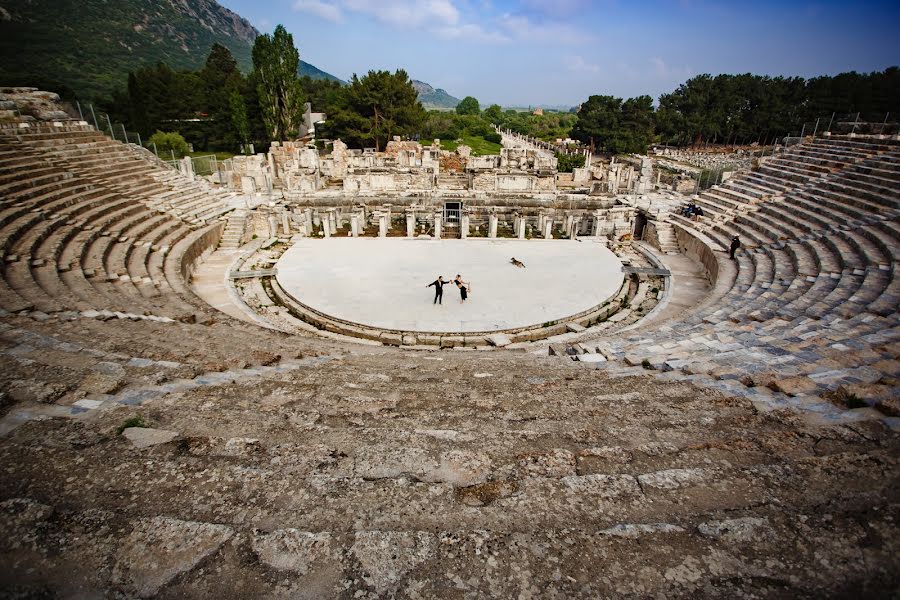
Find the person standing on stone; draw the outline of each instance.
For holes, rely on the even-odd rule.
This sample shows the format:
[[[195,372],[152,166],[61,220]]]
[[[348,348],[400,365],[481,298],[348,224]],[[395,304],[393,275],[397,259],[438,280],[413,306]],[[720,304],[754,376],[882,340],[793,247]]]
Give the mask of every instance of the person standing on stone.
[[[735,260],[735,252],[740,248],[741,244],[738,236],[736,234],[732,239],[730,246],[730,250],[729,252],[731,260]]]
[[[449,283],[448,281],[444,281],[442,276],[438,276],[436,280],[426,286],[427,287],[435,286],[435,295],[433,304],[442,304],[442,300],[443,286]]]
[[[467,300],[468,292],[470,288],[470,283],[463,281],[460,274],[458,274],[454,280],[455,285],[456,284],[460,291],[461,299],[461,303],[463,303]]]

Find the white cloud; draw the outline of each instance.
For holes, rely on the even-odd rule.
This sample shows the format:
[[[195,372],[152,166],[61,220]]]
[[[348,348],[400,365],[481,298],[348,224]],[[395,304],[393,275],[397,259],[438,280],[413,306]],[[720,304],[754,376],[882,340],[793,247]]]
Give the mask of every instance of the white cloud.
[[[342,4],[347,10],[368,15],[381,22],[403,28],[436,26],[441,27],[456,26],[460,19],[460,12],[450,0],[343,0]]]
[[[511,41],[510,37],[503,33],[498,31],[487,31],[479,25],[470,23],[461,25],[436,28],[435,32],[440,38],[451,40],[463,39],[468,41],[492,44],[498,44],[507,43]]]
[[[473,9],[473,3],[456,0],[294,0],[293,10],[307,13],[335,23],[341,23],[351,14],[356,14],[395,28],[408,30],[412,29],[425,30],[445,40],[463,40],[483,44],[503,44],[513,42],[532,44],[576,45],[591,42],[591,36],[566,23],[509,13],[491,14],[492,8],[489,3],[482,6],[482,10]],[[573,8],[582,6],[582,0],[565,0],[566,7]],[[465,17],[459,7],[465,8]]]
[[[655,72],[659,78],[670,80],[681,80],[689,78],[693,74],[693,70],[690,66],[678,67],[669,66],[661,57],[654,57],[649,60],[653,66]]]
[[[583,57],[575,55],[564,57],[564,62],[568,70],[581,73],[599,73],[600,69],[599,65],[588,63]]]
[[[343,19],[342,14],[338,6],[319,0],[295,0],[293,7],[294,11],[304,12],[335,23],[340,23]]]
[[[511,36],[519,40],[534,43],[575,44],[575,45],[591,42],[591,36],[565,23],[547,21],[543,22],[535,22],[525,16],[507,13],[500,16],[498,20],[499,26]]]

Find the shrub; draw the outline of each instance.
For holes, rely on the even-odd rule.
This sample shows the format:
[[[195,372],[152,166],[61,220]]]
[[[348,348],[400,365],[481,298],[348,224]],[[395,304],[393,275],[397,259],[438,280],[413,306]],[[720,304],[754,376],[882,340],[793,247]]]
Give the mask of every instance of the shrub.
[[[558,153],[556,154],[558,161],[558,172],[573,172],[574,168],[580,168],[584,166],[586,157],[582,154],[564,154]]]
[[[189,147],[185,139],[177,132],[168,132],[156,131],[150,138],[148,142],[149,147],[154,147],[160,155],[164,159],[174,153],[176,158],[180,158],[186,155],[189,151]]]

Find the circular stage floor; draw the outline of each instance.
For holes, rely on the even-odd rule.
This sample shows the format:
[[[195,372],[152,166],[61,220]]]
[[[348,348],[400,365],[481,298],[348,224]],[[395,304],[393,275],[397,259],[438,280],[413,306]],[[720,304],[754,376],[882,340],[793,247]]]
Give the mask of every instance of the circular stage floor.
[[[550,321],[561,321],[598,305],[617,293],[623,280],[620,260],[603,244],[595,241],[470,239],[466,240],[439,240],[395,238],[302,239],[286,251],[277,263],[277,280],[283,290],[308,307],[335,318],[367,326],[394,330],[451,333],[496,331],[543,324]],[[433,305],[434,289],[424,287],[442,274],[446,280],[454,278],[458,272],[473,288],[466,303],[461,305],[459,292],[455,285],[444,286],[443,305]],[[517,268],[508,262],[514,256],[525,263],[526,268]]]

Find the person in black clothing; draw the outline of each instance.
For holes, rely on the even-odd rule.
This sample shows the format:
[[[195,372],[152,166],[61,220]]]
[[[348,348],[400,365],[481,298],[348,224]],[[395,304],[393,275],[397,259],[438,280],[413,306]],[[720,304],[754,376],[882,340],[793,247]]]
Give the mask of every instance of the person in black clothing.
[[[426,286],[427,287],[435,286],[435,295],[433,304],[442,304],[442,291],[443,286],[449,283],[449,282],[443,280],[443,276],[439,276],[436,280]]]
[[[733,260],[735,259],[735,252],[740,248],[741,244],[738,236],[734,236],[731,242],[730,247],[730,259]]]
[[[464,303],[467,299],[468,293],[469,283],[463,281],[460,274],[458,274],[454,280],[455,285],[456,284],[460,291],[461,299],[461,303]]]

